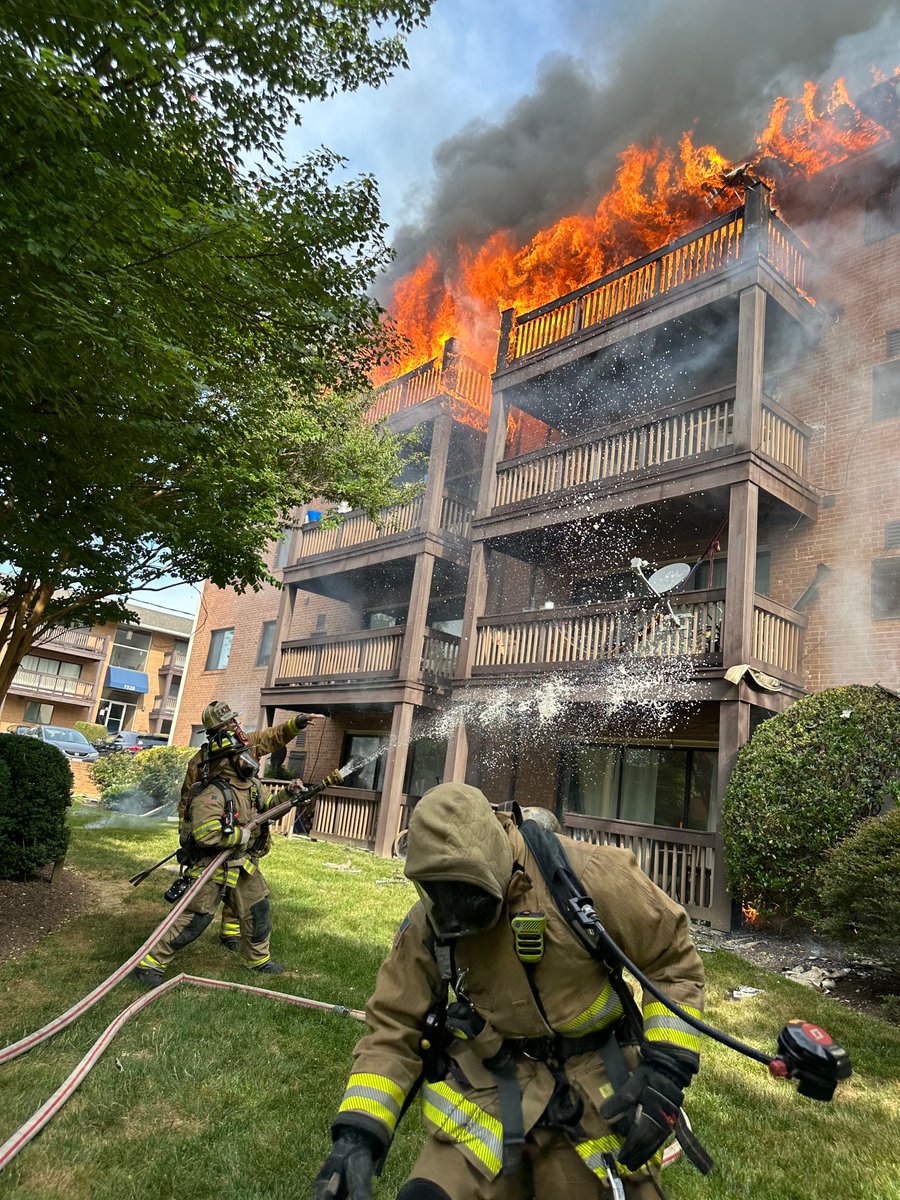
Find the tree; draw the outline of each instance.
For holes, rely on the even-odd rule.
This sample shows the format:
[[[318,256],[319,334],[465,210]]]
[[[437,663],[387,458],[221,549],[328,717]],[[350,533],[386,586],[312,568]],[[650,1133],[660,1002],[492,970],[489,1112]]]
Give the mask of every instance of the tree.
[[[728,881],[735,897],[752,905],[764,917],[779,915],[817,921],[823,914],[817,873],[824,857],[866,818],[877,813],[888,800],[897,798],[900,775],[900,701],[885,688],[851,685],[809,695],[757,727],[752,738],[740,751],[723,799],[722,828]]]
[[[0,355],[4,364],[0,400],[0,698],[35,637],[53,625],[87,624],[126,616],[122,595],[170,575],[244,589],[268,578],[262,554],[297,505],[317,495],[374,510],[397,499],[398,442],[363,420],[371,370],[395,354],[394,336],[368,289],[389,257],[372,178],[338,179],[344,162],[325,149],[292,166],[281,155],[282,134],[300,102],[382,81],[405,62],[404,37],[429,14],[430,0],[229,0],[170,0],[134,4],[116,0],[72,0],[64,9],[7,0],[0,22]]]

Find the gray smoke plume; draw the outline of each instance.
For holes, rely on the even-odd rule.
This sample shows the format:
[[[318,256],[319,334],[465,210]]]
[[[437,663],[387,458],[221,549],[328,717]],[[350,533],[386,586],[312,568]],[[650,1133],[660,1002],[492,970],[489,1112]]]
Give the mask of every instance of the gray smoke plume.
[[[421,221],[398,230],[393,279],[407,272],[432,248],[453,258],[457,241],[476,246],[497,229],[509,229],[522,243],[567,213],[592,210],[614,176],[619,151],[632,142],[646,143],[656,136],[672,147],[684,131],[694,128],[696,143],[713,142],[726,157],[739,160],[751,151],[753,135],[764,128],[773,99],[780,94],[797,96],[807,78],[830,86],[838,75],[845,75],[851,95],[870,86],[873,65],[890,73],[900,57],[900,11],[895,0],[637,0],[623,3],[617,21],[610,18],[608,5],[582,5],[577,19],[584,55],[579,59],[557,57],[544,62],[535,93],[523,98],[497,123],[475,122],[443,142],[434,153],[434,182]]]

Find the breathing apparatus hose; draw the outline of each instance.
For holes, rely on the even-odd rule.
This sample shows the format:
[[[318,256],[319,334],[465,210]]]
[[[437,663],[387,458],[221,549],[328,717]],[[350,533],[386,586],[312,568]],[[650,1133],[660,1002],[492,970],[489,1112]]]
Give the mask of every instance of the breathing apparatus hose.
[[[235,851],[230,847],[216,855],[175,904],[172,909],[140,947],[105,980],[68,1010],[43,1027],[0,1050],[0,1065],[13,1059],[30,1050],[66,1028],[107,995],[132,969],[174,923],[186,908],[194,895],[212,876],[220,865]],[[343,767],[310,788],[302,790],[294,797],[251,819],[246,828],[253,829],[279,818],[299,804],[330,786],[338,785],[349,772],[348,767]]]

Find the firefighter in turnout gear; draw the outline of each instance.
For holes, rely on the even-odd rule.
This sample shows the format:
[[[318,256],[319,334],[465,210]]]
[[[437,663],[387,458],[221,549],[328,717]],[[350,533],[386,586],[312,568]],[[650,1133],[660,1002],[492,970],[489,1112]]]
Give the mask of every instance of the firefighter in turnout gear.
[[[279,727],[248,738],[237,723],[237,715],[222,704],[219,709],[230,716],[209,731],[204,774],[186,798],[180,826],[183,859],[188,877],[197,879],[214,856],[226,849],[234,849],[175,922],[132,971],[136,980],[151,988],[163,983],[165,970],[177,951],[193,942],[210,925],[220,904],[225,903],[225,918],[235,930],[244,964],[262,974],[280,974],[284,969],[269,958],[271,916],[268,885],[259,869],[259,859],[268,851],[269,833],[267,826],[252,831],[243,828],[257,813],[265,811],[284,798],[283,793],[263,798],[255,781],[259,768],[258,757],[294,738],[300,726],[296,717]]]
[[[298,714],[279,726],[258,732],[243,733],[239,724],[239,714],[225,702],[214,700],[204,708],[201,720],[208,737],[221,729],[238,730],[258,758],[283,748],[310,722],[310,716]],[[198,751],[189,762],[182,785],[178,820],[183,821],[186,808],[191,798],[209,778],[208,741]],[[221,943],[228,949],[235,952],[240,951],[240,924],[236,914],[232,911],[226,894],[222,909],[219,935]],[[257,859],[268,852],[269,835],[267,829],[259,840],[254,854]]]
[[[418,1087],[428,1137],[398,1200],[596,1200],[610,1195],[635,1200],[659,1200],[658,1163],[678,1121],[684,1091],[699,1067],[700,1036],[648,993],[639,1009],[619,974],[591,955],[557,907],[537,861],[510,814],[494,813],[481,791],[463,784],[442,784],[422,796],[411,817],[405,872],[420,893],[382,966],[367,1011],[368,1033],[356,1045],[354,1065],[332,1126],[333,1147],[314,1183],[313,1200],[370,1200],[372,1175],[380,1170],[400,1117]],[[703,966],[690,937],[687,915],[641,872],[632,852],[560,839],[607,932],[667,997],[695,1016],[703,1004]]]

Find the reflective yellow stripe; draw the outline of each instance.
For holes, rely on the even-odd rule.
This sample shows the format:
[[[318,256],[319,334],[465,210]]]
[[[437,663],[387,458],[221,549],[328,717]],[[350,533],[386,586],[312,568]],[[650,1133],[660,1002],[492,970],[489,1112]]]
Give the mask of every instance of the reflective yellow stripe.
[[[587,1166],[602,1180],[606,1180],[606,1168],[601,1157],[605,1154],[616,1154],[623,1143],[624,1139],[614,1134],[610,1134],[603,1137],[592,1139],[576,1144],[575,1149]],[[657,1167],[661,1164],[663,1153],[661,1149],[653,1155],[648,1164]],[[636,1173],[616,1162],[617,1173],[622,1176],[626,1176]],[[637,1169],[643,1171],[646,1167],[641,1167]]]
[[[236,922],[224,921],[223,919],[221,926],[221,932],[223,936],[239,936],[240,932],[240,925]]]
[[[221,821],[217,818],[208,820],[197,826],[194,830],[194,837],[198,838],[207,832],[211,832],[214,830],[221,830]]]
[[[152,954],[148,953],[141,960],[138,964],[139,967],[156,969],[164,972],[165,968]]]
[[[374,1117],[384,1123],[390,1133],[393,1134],[405,1099],[405,1092],[391,1078],[369,1073],[351,1074],[338,1111],[362,1112]]]
[[[667,1042],[700,1053],[702,1035],[658,1001],[653,1001],[643,1006],[644,1030],[645,1038],[651,1042]],[[678,1005],[689,1015],[701,1018],[703,1012],[687,1004]]]
[[[500,1121],[450,1087],[446,1082],[424,1083],[422,1091],[422,1110],[424,1119],[465,1147],[496,1177],[502,1167],[503,1129]]]
[[[618,1020],[623,1012],[621,1003],[611,984],[607,983],[603,990],[591,1005],[572,1020],[555,1026],[557,1032],[568,1035],[581,1035],[599,1030]]]
[[[270,961],[270,954],[267,954],[260,958],[244,960],[244,965],[250,968],[254,968],[263,965],[269,961]]]
[[[242,865],[244,872],[249,875],[252,875],[256,868],[256,864],[252,861],[254,860],[248,858]]]

